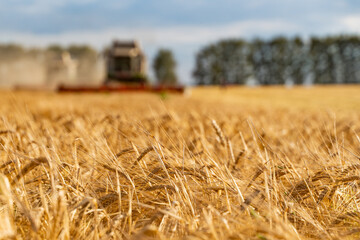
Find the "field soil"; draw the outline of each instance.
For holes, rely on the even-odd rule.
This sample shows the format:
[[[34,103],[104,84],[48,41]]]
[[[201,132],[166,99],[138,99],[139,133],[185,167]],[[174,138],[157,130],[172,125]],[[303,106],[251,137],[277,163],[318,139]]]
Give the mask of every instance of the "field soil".
[[[359,239],[360,232],[360,86],[316,86],[291,88],[277,87],[256,88],[234,87],[224,88],[212,87],[194,88],[182,95],[141,93],[75,94],[59,94],[51,92],[0,91],[0,239],[248,239]]]

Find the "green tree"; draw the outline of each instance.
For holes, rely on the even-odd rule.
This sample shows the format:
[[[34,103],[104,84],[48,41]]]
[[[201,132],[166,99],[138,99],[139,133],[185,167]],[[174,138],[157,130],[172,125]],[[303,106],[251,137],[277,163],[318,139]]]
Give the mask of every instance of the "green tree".
[[[198,52],[196,56],[196,65],[193,73],[196,83],[200,85],[217,84],[244,84],[251,73],[249,64],[247,59],[247,55],[249,50],[247,43],[243,40],[239,39],[230,39],[228,40],[223,40],[205,47]]]
[[[289,65],[289,75],[293,82],[291,83],[298,85],[305,83],[305,79],[308,74],[310,74],[311,70],[311,59],[307,51],[306,46],[303,40],[299,37],[295,37],[295,38],[289,40],[289,59],[287,60]]]
[[[160,49],[154,59],[153,64],[153,69],[158,83],[166,85],[175,85],[177,82],[177,77],[175,71],[176,66],[176,62],[172,53],[171,50],[165,49]]]

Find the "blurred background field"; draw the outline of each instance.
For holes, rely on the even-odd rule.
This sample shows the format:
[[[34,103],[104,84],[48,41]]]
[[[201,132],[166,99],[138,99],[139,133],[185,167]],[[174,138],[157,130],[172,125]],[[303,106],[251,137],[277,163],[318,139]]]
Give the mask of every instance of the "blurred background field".
[[[63,106],[74,107],[78,105],[85,107],[81,104],[88,104],[89,101],[93,102],[92,111],[98,107],[103,110],[101,106],[119,106],[131,109],[135,103],[134,113],[138,112],[136,109],[140,107],[144,109],[171,103],[180,107],[184,105],[190,109],[197,106],[191,103],[198,101],[204,103],[223,104],[241,108],[260,107],[272,109],[283,108],[296,111],[304,110],[309,111],[329,111],[335,114],[344,113],[357,113],[360,109],[360,94],[359,96],[360,87],[356,85],[330,86],[315,85],[306,87],[301,86],[288,88],[283,86],[255,87],[240,87],[236,86],[222,87],[215,86],[197,87],[188,87],[183,95],[173,94],[164,92],[156,94],[148,93],[143,94],[139,93],[126,93],[118,94],[109,92],[100,94],[93,93],[66,93],[60,94],[50,91],[41,92],[41,91],[34,92],[21,90],[17,91],[1,90],[4,101],[12,98],[17,101],[28,102],[28,107],[31,107],[31,102],[35,101],[40,103],[45,106],[47,103],[61,99],[67,103]],[[2,108],[8,105],[3,103]],[[150,104],[148,100],[155,101]],[[155,102],[165,100],[163,103]],[[148,98],[145,101],[144,97]],[[138,111],[142,114],[144,112]]]
[[[318,111],[327,110],[332,111],[335,113],[344,112],[353,113],[360,110],[359,104],[360,98],[359,92],[360,88],[356,85],[328,86],[315,85],[306,87],[301,86],[289,88],[283,86],[261,87],[250,88],[248,87],[230,87],[226,88],[212,87],[201,87],[192,89],[191,92],[192,98],[198,98],[204,100],[204,101],[211,100],[219,102],[225,102],[229,104],[239,104],[247,106],[260,106],[267,107],[270,109],[281,107],[297,110],[302,109],[305,111]]]

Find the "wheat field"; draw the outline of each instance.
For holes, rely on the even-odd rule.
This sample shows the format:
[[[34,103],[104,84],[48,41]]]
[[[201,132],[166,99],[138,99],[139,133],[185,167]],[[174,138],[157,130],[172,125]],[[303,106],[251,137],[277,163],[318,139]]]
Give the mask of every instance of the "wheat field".
[[[192,89],[191,94],[177,95],[136,93],[116,94],[60,94],[48,92],[0,91],[0,239],[268,239],[359,239],[360,232],[360,87],[353,86],[306,87],[287,89],[282,87],[250,88],[245,87],[221,89],[213,87]]]

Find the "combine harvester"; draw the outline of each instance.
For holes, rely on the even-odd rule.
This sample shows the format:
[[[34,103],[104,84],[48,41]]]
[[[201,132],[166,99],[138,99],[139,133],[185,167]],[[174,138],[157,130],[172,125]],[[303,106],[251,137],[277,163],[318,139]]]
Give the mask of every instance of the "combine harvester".
[[[146,75],[146,58],[136,41],[114,41],[111,47],[105,51],[106,65],[106,79],[103,85],[99,86],[72,86],[60,85],[58,88],[58,92],[163,92],[184,93],[184,86],[155,86],[149,85]]]

